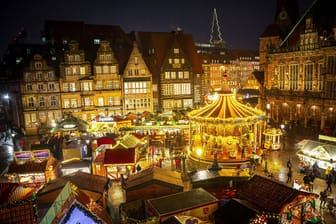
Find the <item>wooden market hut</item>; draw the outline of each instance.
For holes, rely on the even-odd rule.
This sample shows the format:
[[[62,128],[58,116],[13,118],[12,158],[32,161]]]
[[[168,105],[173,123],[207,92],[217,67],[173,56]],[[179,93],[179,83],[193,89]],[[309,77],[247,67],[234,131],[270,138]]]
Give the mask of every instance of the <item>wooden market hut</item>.
[[[141,200],[158,197],[184,191],[184,185],[182,180],[181,173],[175,171],[165,170],[154,166],[143,170],[140,172],[130,176],[125,182],[124,188],[126,193],[126,202],[138,200]]]
[[[57,223],[105,223],[112,224],[112,220],[105,209],[104,209],[91,198],[81,190],[75,185],[69,181],[68,181],[57,196],[56,200],[52,204],[45,214],[38,223],[44,224]]]
[[[0,183],[0,223],[33,223],[37,223],[37,199],[34,195],[37,190],[31,187],[23,186],[17,183]]]
[[[236,166],[240,164],[248,163],[252,155],[260,152],[263,129],[265,124],[264,117],[264,112],[258,109],[252,108],[237,101],[235,96],[230,90],[226,90],[225,85],[222,91],[217,93],[217,100],[206,106],[196,110],[191,111],[188,115],[190,120],[190,158],[205,163],[210,163],[216,159],[220,165],[230,166]]]
[[[107,201],[109,186],[109,182],[108,178],[96,175],[92,175],[84,172],[78,171],[78,172],[58,178],[50,182],[43,187],[38,193],[40,213],[45,213],[44,208],[49,208],[56,199],[59,194],[68,181],[69,181],[75,185],[83,192],[104,208],[108,207],[107,206]]]
[[[44,183],[57,178],[60,174],[60,166],[61,162],[50,155],[49,150],[35,150],[31,151],[25,151],[15,152],[15,157],[14,161],[9,164],[7,173],[5,174],[7,177],[9,182],[26,183]]]
[[[144,141],[131,134],[127,134],[120,140],[111,148],[110,145],[102,145],[98,147],[95,153],[92,167],[93,169],[93,174],[105,176],[115,180],[119,179],[121,174],[123,174],[123,177],[126,178],[133,172],[135,171],[136,162],[137,162],[140,156],[140,153],[146,145]]]
[[[270,178],[258,175],[254,175],[249,181],[245,182],[237,187],[234,199],[236,203],[240,203],[236,210],[230,210],[231,214],[227,214],[228,208],[231,204],[224,205],[216,213],[218,220],[221,216],[223,221],[228,220],[232,216],[239,216],[243,214],[242,210],[238,209],[240,207],[251,215],[251,211],[255,212],[256,217],[267,220],[267,223],[288,223],[299,224],[308,222],[315,223],[321,218],[319,211],[316,206],[316,199],[319,197],[316,194],[297,190],[286,184]],[[222,222],[226,224],[230,222]]]
[[[309,169],[316,163],[318,167],[319,171],[317,175],[322,178],[326,178],[325,174],[326,169],[330,169],[332,168],[336,169],[336,144],[329,144],[324,142],[309,140],[308,139],[303,141],[299,144],[297,144],[298,150],[296,153],[299,159],[300,163],[300,168],[304,173],[306,169]]]
[[[213,217],[214,212],[218,209],[218,199],[213,195],[202,188],[192,189],[193,190],[178,193],[156,198],[148,199],[146,205],[147,217],[159,217],[160,222],[163,222],[171,217],[176,215],[187,214],[198,218],[205,221],[210,221]]]

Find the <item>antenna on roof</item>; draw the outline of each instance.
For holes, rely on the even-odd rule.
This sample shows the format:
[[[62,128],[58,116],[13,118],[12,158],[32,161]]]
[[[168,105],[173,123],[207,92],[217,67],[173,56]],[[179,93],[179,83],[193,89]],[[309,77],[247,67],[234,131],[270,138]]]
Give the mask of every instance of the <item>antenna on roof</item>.
[[[213,15],[212,25],[211,30],[209,42],[212,44],[224,44],[224,42],[222,38],[222,34],[221,34],[219,22],[218,20],[216,8],[214,8]],[[215,33],[214,29],[215,25],[217,29],[217,38],[219,39],[215,40],[214,37],[214,33]]]

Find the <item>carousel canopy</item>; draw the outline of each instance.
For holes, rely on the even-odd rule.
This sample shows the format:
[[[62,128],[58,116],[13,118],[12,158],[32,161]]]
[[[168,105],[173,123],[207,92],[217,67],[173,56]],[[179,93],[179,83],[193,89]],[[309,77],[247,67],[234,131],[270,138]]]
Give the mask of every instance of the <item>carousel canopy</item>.
[[[264,112],[260,110],[250,107],[241,103],[236,100],[235,96],[232,92],[224,91],[218,93],[218,98],[211,104],[204,107],[200,109],[191,111],[189,114],[190,119],[196,121],[209,121],[207,122],[216,121],[226,121],[224,122],[234,121],[235,123],[241,121],[247,122],[249,121],[254,122],[258,120],[262,120],[264,117]]]

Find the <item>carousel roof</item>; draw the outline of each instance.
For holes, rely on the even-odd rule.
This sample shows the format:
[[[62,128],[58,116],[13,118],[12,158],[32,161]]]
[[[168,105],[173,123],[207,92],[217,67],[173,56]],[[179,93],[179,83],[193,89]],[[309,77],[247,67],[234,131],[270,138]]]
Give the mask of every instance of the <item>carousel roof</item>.
[[[218,99],[213,102],[213,103],[206,106],[197,110],[194,110],[189,113],[190,120],[202,120],[213,121],[217,120],[234,121],[240,121],[238,120],[246,121],[250,120],[254,122],[256,120],[262,120],[264,117],[264,112],[258,109],[253,108],[243,104],[237,101],[234,94],[228,91],[218,93]]]

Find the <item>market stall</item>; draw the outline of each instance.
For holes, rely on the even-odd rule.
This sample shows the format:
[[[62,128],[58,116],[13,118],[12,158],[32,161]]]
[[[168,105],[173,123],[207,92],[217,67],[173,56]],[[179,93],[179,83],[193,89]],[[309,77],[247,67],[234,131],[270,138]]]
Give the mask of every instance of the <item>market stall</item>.
[[[332,144],[329,144],[322,142],[310,140],[306,140],[297,146],[298,150],[296,154],[300,161],[300,165],[299,169],[303,172],[309,169],[313,169],[314,164],[317,164],[319,170],[318,175],[323,178],[325,177],[325,170],[333,168],[336,169],[336,145]]]
[[[9,182],[13,182],[35,184],[45,183],[51,180],[56,179],[60,174],[59,170],[60,162],[50,155],[50,150],[34,150],[32,151],[18,151],[14,152],[14,160],[9,166],[8,171],[6,175]]]
[[[202,188],[199,188],[188,191],[174,194],[147,200],[147,209],[146,209],[148,217],[159,217],[160,222],[163,222],[173,216],[178,215],[187,215],[199,218],[203,221],[210,221],[213,217],[213,213],[217,210],[218,206],[218,199],[214,196]]]

